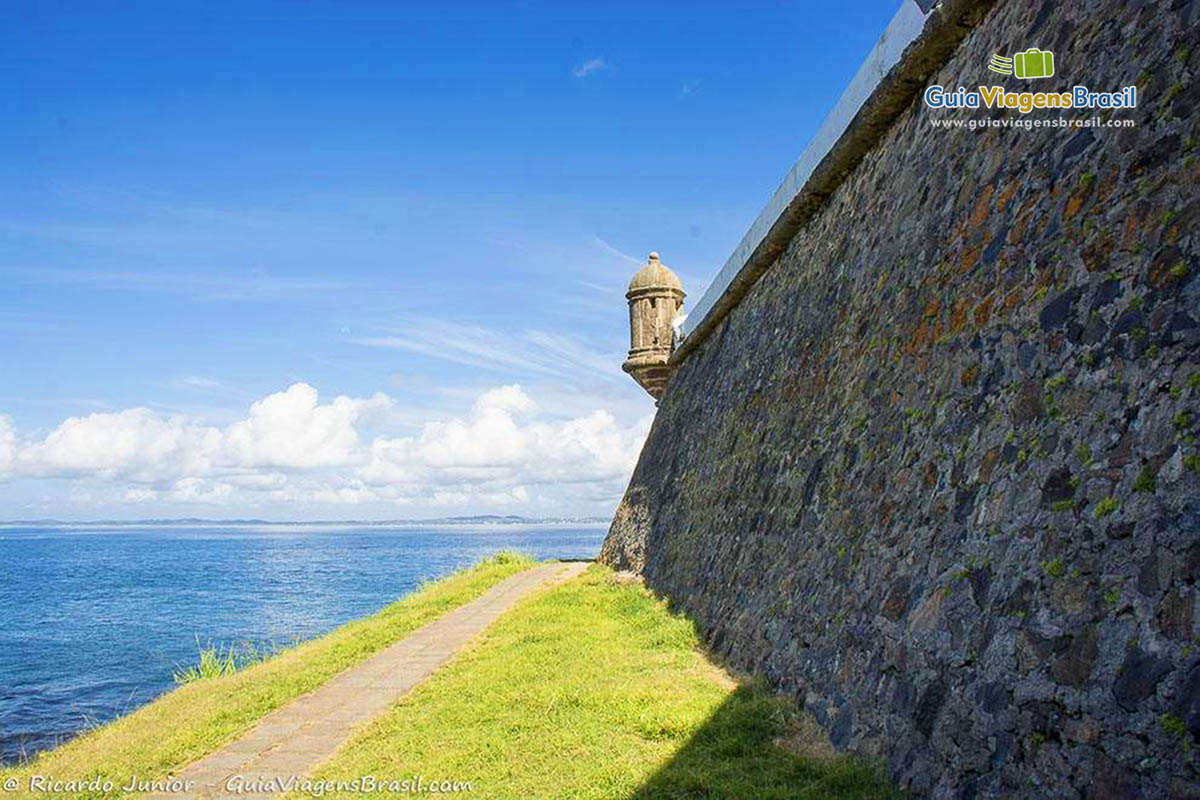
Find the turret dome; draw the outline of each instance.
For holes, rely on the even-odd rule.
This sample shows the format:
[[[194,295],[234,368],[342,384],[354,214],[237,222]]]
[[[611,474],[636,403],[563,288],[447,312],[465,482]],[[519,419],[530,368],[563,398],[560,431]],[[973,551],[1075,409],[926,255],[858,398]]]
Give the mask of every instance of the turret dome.
[[[629,293],[640,292],[644,290],[656,288],[678,290],[682,295],[683,291],[682,284],[678,277],[667,267],[661,263],[657,252],[650,252],[647,263],[633,276],[628,288]]]

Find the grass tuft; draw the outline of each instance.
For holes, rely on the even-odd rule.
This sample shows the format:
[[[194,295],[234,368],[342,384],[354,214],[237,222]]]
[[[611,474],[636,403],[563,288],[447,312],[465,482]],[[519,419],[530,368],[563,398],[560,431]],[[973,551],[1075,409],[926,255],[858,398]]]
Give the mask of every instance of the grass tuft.
[[[198,635],[196,639],[199,652],[198,664],[189,667],[176,669],[173,674],[173,679],[177,685],[184,685],[198,681],[216,678],[237,672],[236,654],[232,646],[226,651],[223,646],[219,648],[215,648],[210,645],[206,647],[200,647]]]
[[[513,549],[506,549],[498,552],[494,555],[480,562],[478,566],[505,566],[517,564],[529,564],[531,560],[529,556]]]
[[[172,674],[175,684],[181,686],[201,680],[207,680],[232,674],[266,660],[280,652],[274,649],[260,649],[249,643],[239,649],[232,646],[219,645],[215,647],[210,643],[202,647],[197,634],[196,639],[198,654],[198,663],[189,666],[176,668]]]

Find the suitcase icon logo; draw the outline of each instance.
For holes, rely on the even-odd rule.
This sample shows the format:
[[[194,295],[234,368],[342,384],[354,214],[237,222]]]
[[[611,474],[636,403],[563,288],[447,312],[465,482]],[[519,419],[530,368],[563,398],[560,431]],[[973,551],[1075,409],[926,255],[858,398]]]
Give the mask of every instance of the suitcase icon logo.
[[[1030,79],[1050,77],[1054,75],[1054,56],[1052,51],[1031,48],[1023,52],[1018,52],[1012,58],[994,54],[989,61],[988,67],[991,71],[1024,79]]]

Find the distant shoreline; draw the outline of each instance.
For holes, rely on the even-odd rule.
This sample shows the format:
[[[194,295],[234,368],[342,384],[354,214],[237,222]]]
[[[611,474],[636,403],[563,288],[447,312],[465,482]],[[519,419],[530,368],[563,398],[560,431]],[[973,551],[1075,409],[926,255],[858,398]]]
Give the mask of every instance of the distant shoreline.
[[[198,526],[343,526],[384,527],[496,525],[608,525],[611,519],[603,517],[558,517],[530,518],[514,516],[480,515],[421,519],[375,520],[276,520],[254,519],[214,519],[192,518],[117,520],[63,520],[49,519],[0,521],[0,528],[69,526],[74,527]]]

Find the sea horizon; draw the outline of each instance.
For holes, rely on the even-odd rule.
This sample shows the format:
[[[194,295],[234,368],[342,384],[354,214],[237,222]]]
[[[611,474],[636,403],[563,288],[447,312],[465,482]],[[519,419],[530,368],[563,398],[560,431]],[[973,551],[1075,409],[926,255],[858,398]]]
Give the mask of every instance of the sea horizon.
[[[54,518],[21,520],[0,520],[0,528],[71,526],[76,527],[157,525],[161,526],[216,525],[246,526],[250,525],[351,526],[377,526],[384,527],[407,526],[512,525],[609,525],[611,517],[586,516],[544,517],[528,517],[513,515],[488,515],[484,514],[427,518],[367,519],[315,519],[311,520],[244,518],[213,518],[193,517],[67,520]]]

